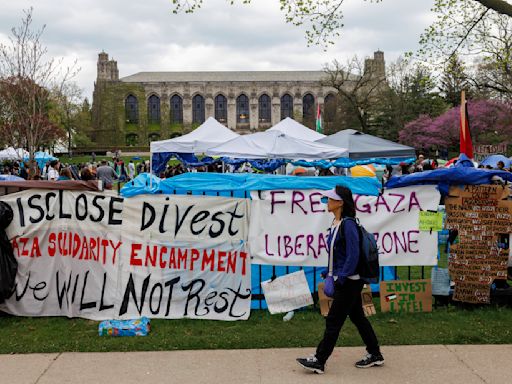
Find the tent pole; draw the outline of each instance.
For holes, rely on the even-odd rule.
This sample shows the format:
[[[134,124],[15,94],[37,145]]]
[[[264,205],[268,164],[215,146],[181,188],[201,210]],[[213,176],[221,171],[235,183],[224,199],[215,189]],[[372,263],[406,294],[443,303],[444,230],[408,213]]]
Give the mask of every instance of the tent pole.
[[[152,190],[152,152],[150,152],[150,187]]]

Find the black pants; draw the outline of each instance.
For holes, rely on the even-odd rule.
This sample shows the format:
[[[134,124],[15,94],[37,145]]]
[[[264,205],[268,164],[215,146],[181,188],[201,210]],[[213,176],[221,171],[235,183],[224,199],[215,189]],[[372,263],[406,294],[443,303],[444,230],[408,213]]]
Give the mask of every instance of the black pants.
[[[361,292],[364,285],[363,280],[356,280],[346,279],[342,285],[336,284],[334,298],[326,320],[326,326],[323,339],[318,346],[316,352],[316,357],[321,363],[325,363],[331,354],[335,346],[342,327],[348,315],[353,323],[357,328],[362,339],[366,345],[367,353],[376,354],[380,353],[377,337],[370,323],[364,314],[362,306]]]

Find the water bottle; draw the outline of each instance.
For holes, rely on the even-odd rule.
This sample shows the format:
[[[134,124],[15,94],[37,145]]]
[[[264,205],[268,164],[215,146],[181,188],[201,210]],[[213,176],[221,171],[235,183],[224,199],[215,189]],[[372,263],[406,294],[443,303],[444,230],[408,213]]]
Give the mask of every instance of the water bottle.
[[[292,311],[288,312],[283,318],[283,321],[290,321],[293,317],[294,315],[294,311]]]

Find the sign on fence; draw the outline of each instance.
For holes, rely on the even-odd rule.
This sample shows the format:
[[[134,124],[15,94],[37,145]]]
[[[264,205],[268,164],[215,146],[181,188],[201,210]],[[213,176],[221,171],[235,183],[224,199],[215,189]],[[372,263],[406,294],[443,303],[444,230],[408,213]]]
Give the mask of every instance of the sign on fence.
[[[481,161],[487,157],[491,155],[500,154],[507,155],[507,147],[508,147],[507,143],[499,143],[501,144],[489,145],[475,145],[474,150],[475,161]]]
[[[512,231],[512,201],[506,199],[508,195],[508,188],[497,185],[468,185],[461,188],[453,186],[450,190],[450,195],[445,202],[447,217],[447,228],[458,230],[459,242],[450,247],[449,271],[455,286],[453,299],[471,303],[490,303],[490,286],[495,278],[507,279],[508,249],[503,248],[499,241],[500,237],[507,237]]]
[[[327,235],[333,216],[326,211],[326,206],[320,202],[321,190],[273,190],[272,191],[252,192],[251,219],[249,234],[249,245],[254,264],[322,266],[327,265]],[[380,254],[380,265],[385,266],[418,265],[435,265],[437,261],[437,233],[424,232],[419,230],[419,216],[421,211],[436,210],[441,196],[435,186],[416,186],[387,190],[380,196],[354,195],[357,216],[366,229],[376,236]]]
[[[80,317],[97,320],[117,318],[132,318],[142,316],[164,318],[194,318],[228,320],[247,319],[250,313],[250,258],[245,249],[248,224],[248,205],[246,199],[194,196],[144,196],[126,199],[110,194],[69,191],[47,191],[29,190],[6,196],[2,199],[13,207],[15,217],[7,232],[12,242],[19,265],[15,292],[0,308],[8,313],[27,316],[57,316]]]
[[[420,231],[441,231],[443,228],[443,212],[437,212],[421,211],[419,214],[419,227]]]
[[[361,299],[363,312],[367,318],[368,317],[376,314],[376,310],[373,301],[372,293],[370,285],[366,285],[363,289],[361,293]],[[327,316],[332,305],[333,299],[328,297],[324,293],[324,283],[322,282],[318,284],[318,296],[321,314],[325,317]]]
[[[273,280],[268,280],[261,283],[261,285],[268,307],[268,309],[271,314],[287,312],[313,304],[313,301],[309,287],[303,270],[302,270],[279,277]]]
[[[421,280],[406,280],[386,281],[380,282],[380,294],[381,312],[432,312],[432,288],[431,281],[427,279]]]

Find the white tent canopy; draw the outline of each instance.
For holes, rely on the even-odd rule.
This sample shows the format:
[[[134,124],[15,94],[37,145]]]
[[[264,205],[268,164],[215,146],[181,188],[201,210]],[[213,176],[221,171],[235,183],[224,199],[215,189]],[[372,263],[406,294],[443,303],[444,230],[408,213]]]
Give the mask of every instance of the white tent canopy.
[[[303,140],[314,141],[327,137],[307,127],[288,117],[286,118],[267,130],[268,131],[279,131],[289,136]]]
[[[304,140],[298,139],[287,135],[278,131],[268,131],[240,136],[225,143],[211,148],[207,152],[208,155],[236,158],[258,159],[269,158],[300,159],[326,159],[337,158],[346,156],[348,152],[346,149]]]
[[[15,149],[13,147],[9,147],[5,149],[0,151],[0,161],[7,160],[23,160],[24,158],[29,156],[29,153],[25,150],[21,148]]]
[[[182,153],[204,153],[209,148],[228,141],[239,136],[239,135],[220,123],[212,117],[209,117],[206,121],[193,131],[185,135],[171,139],[151,142],[150,149],[151,153],[167,153],[171,152]]]

